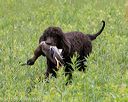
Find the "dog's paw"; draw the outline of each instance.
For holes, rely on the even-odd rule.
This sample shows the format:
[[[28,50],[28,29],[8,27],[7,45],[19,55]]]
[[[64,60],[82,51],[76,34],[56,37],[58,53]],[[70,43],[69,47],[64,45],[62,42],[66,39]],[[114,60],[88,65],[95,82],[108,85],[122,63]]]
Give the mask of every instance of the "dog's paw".
[[[27,65],[33,65],[34,63],[33,59],[29,59],[28,61],[27,59]]]

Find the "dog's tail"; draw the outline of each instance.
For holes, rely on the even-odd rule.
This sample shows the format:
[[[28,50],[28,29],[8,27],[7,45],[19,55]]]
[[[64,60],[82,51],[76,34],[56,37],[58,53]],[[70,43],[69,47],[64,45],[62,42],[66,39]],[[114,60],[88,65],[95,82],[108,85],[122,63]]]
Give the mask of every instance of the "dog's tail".
[[[102,20],[103,25],[101,29],[95,34],[91,35],[92,34],[88,34],[88,36],[90,39],[91,40],[95,40],[97,36],[101,34],[101,33],[104,29],[105,25],[105,21]]]

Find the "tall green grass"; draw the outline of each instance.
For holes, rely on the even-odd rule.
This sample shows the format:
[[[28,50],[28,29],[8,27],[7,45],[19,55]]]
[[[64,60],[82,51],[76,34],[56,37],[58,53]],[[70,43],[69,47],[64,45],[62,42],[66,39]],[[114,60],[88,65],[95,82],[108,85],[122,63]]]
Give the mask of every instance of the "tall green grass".
[[[125,0],[85,0],[0,0],[0,101],[26,101],[61,102],[124,102],[128,102],[128,23],[125,17]],[[92,53],[88,59],[87,66],[87,71],[84,73],[77,71],[77,70],[73,72],[73,81],[71,85],[65,86],[66,79],[63,73],[63,67],[57,73],[58,79],[51,78],[49,83],[45,83],[44,79],[44,75],[46,68],[46,64],[44,56],[38,59],[34,66],[20,66],[20,64],[24,62],[32,56],[34,50],[38,44],[38,40],[44,29],[45,29],[49,26],[58,26],[62,28],[64,32],[73,31],[79,31],[87,33],[95,33],[100,29],[101,25],[101,20],[106,20],[106,25],[105,29],[101,35],[93,42],[93,49]]]

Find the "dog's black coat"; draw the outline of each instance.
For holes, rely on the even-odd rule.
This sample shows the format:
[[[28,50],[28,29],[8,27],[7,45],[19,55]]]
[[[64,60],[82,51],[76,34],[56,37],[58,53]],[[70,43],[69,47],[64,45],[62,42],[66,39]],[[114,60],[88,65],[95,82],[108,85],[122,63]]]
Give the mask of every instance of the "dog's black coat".
[[[99,32],[96,32],[98,33],[92,35],[90,34],[85,34],[81,32],[71,32],[65,33],[60,29],[62,28],[56,27],[50,27],[46,29],[41,37],[40,36],[39,43],[42,41],[45,41],[47,45],[57,46],[58,49],[62,49],[62,55],[64,59],[63,59],[65,63],[65,75],[69,75],[69,79],[71,79],[72,75],[73,68],[72,68],[70,64],[71,62],[71,58],[76,51],[79,57],[77,59],[79,63],[78,70],[83,71],[85,71],[85,67],[84,62],[85,62],[87,57],[88,57],[92,50],[92,46],[91,41],[95,39],[96,39],[97,36],[100,35],[103,30],[105,26],[105,21],[102,21],[103,25]],[[51,60],[47,58],[47,66],[46,75],[45,73],[46,78],[51,74],[56,77],[56,75],[55,71],[57,71],[56,65],[50,61]],[[45,56],[43,52],[42,53],[41,48],[42,47],[38,46],[34,53],[34,56],[30,59],[27,61],[27,65],[33,65],[37,58],[41,55]]]

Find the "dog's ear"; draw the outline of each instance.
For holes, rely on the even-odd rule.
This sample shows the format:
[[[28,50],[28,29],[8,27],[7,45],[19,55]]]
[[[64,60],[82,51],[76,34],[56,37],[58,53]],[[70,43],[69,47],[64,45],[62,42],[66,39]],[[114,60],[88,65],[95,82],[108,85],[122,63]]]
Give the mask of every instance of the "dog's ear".
[[[61,43],[60,46],[61,49],[62,47],[63,51],[62,52],[66,54],[69,54],[71,48],[70,43],[66,37],[65,36],[65,35],[60,27],[54,27],[54,30],[52,30],[52,34],[54,32],[55,35],[58,36]]]
[[[63,53],[68,54],[70,53],[71,48],[70,41],[69,43],[68,38],[67,40],[64,34],[63,35],[61,41],[63,52]]]

